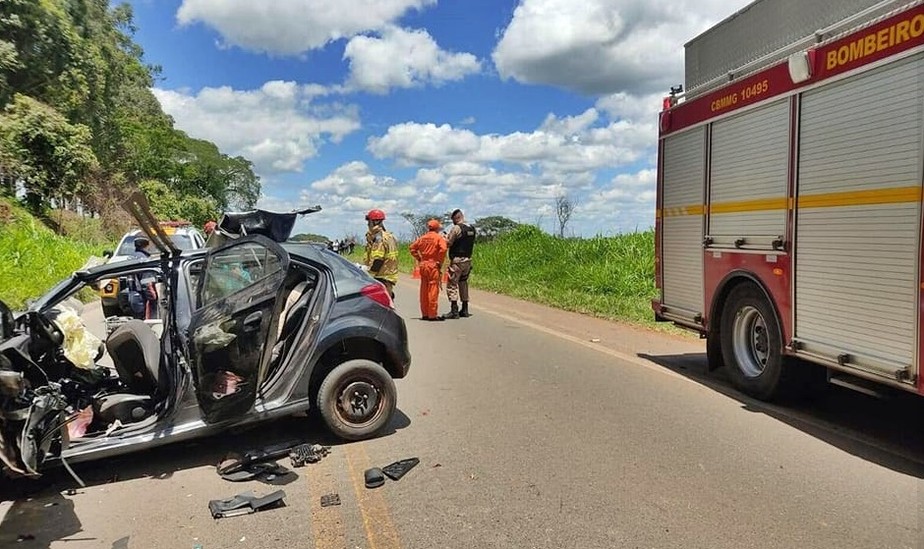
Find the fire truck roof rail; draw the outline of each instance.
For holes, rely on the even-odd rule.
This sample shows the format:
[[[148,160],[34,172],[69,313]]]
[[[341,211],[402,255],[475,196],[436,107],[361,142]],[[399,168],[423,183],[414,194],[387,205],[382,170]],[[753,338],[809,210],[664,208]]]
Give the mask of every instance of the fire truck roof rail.
[[[884,0],[878,3],[817,31],[813,34],[750,61],[739,67],[699,84],[691,85],[688,81],[684,98],[691,99],[717,89],[728,83],[753,74],[787,58],[792,53],[833,41],[844,35],[874,24],[910,7],[924,3],[924,0]],[[745,12],[757,3],[757,1],[743,8],[711,29],[704,32],[686,44],[688,46],[707,35],[715,29]]]

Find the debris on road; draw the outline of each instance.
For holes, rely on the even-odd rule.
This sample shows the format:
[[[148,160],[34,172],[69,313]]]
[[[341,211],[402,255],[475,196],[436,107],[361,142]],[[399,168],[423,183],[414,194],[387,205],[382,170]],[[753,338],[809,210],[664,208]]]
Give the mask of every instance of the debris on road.
[[[224,478],[227,475],[248,469],[251,465],[269,462],[289,455],[291,450],[301,443],[293,440],[285,443],[273,445],[261,449],[248,451],[241,455],[234,452],[227,454],[225,458],[217,465],[217,473]]]
[[[597,343],[601,342],[601,340],[600,338],[592,338],[588,341],[595,343]]]
[[[401,478],[414,467],[419,464],[420,460],[415,457],[406,459],[395,462],[383,468],[382,467],[382,472],[394,481],[398,481]]]
[[[341,500],[339,494],[333,493],[321,496],[320,501],[321,507],[337,506],[341,504]]]
[[[294,473],[285,467],[275,462],[268,462],[264,463],[252,463],[247,465],[242,468],[229,473],[222,473],[219,466],[219,475],[224,479],[233,482],[238,482],[250,480],[257,480],[274,481],[279,477]]]
[[[330,453],[330,447],[322,446],[318,444],[303,444],[294,447],[289,451],[289,455],[292,466],[296,468],[304,466],[306,464],[319,462],[322,458]]]
[[[210,500],[208,506],[213,518],[215,519],[226,518],[248,514],[271,509],[284,504],[284,499],[286,495],[282,489],[262,497],[256,497],[252,491],[245,492],[223,500]]]
[[[20,534],[17,538],[17,542],[28,541],[33,541],[35,540],[35,536],[31,534]]]
[[[385,477],[382,470],[376,467],[377,468],[371,468],[365,471],[364,476],[366,488],[373,489],[382,486],[385,482]]]

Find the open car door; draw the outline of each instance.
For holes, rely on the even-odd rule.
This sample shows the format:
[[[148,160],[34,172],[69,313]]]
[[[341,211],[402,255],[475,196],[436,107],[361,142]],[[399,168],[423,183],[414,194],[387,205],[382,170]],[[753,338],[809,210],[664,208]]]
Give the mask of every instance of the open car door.
[[[189,327],[189,350],[199,404],[206,422],[215,423],[245,414],[253,407],[264,370],[270,359],[273,344],[269,336],[274,333],[278,315],[277,305],[284,302],[281,298],[289,266],[289,256],[278,244],[263,236],[250,236],[211,251],[207,257],[199,281],[197,296],[197,310],[193,313]]]

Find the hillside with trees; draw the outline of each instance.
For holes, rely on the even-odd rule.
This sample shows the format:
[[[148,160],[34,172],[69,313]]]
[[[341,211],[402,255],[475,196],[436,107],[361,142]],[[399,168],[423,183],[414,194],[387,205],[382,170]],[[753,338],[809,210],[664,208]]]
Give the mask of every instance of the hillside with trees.
[[[260,196],[261,182],[246,158],[224,154],[211,142],[192,138],[174,127],[173,119],[164,113],[151,90],[160,74],[159,68],[145,63],[142,49],[133,39],[135,30],[131,5],[111,6],[107,0],[4,0],[0,2],[0,196],[18,199],[33,213],[47,219],[52,208],[100,218],[112,235],[118,235],[131,222],[118,205],[132,190],[141,189],[147,194],[156,215],[164,218],[185,219],[200,225],[226,208],[251,208]]]

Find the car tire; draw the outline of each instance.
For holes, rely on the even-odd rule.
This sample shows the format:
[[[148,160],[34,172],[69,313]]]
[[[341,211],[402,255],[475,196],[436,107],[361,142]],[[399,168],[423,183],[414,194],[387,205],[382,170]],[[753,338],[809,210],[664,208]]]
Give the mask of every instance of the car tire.
[[[792,378],[792,367],[782,353],[783,345],[781,330],[776,312],[762,291],[753,283],[743,283],[732,290],[725,303],[721,321],[721,353],[731,381],[742,392],[761,400],[772,400],[786,394]]]
[[[118,304],[108,305],[102,302],[102,309],[104,318],[108,318],[114,316],[121,316],[121,310]]]
[[[345,440],[360,440],[372,437],[384,430],[389,424],[396,409],[396,399],[397,393],[393,379],[380,364],[367,359],[353,359],[340,364],[327,374],[320,386],[317,399],[318,408],[325,423],[332,433]]]

